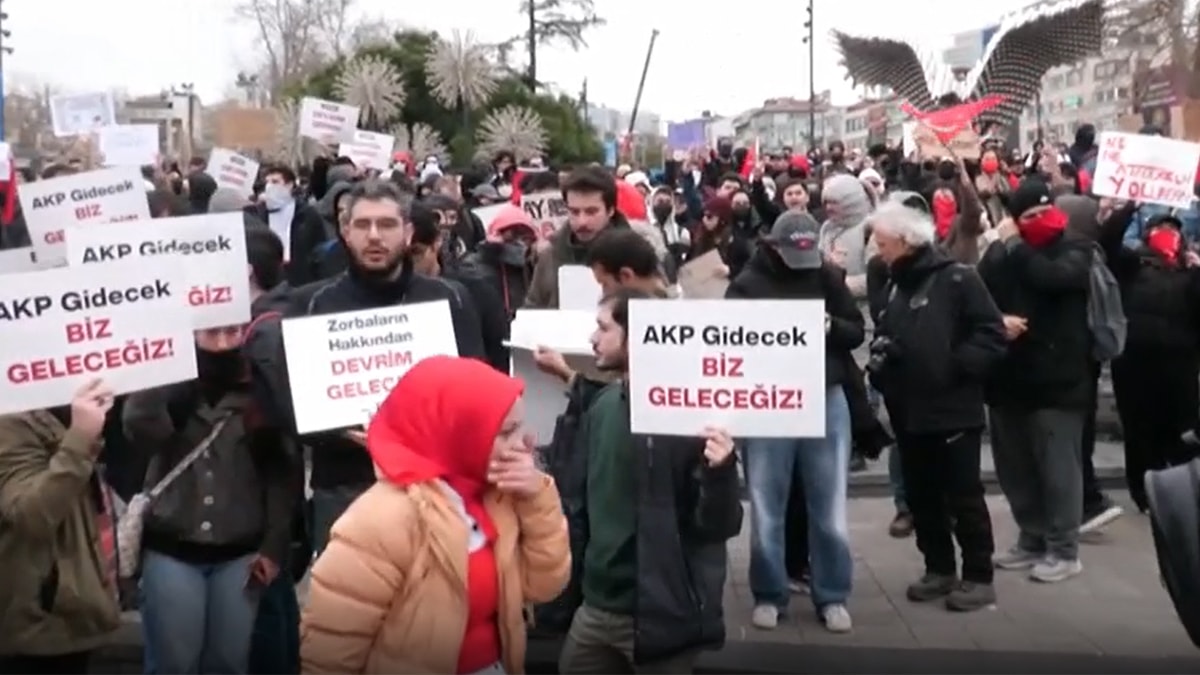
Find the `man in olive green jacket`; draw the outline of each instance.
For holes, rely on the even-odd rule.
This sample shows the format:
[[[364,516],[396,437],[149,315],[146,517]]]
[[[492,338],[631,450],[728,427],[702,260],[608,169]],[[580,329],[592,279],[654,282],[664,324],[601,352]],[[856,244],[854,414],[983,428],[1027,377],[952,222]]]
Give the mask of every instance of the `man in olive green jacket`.
[[[100,435],[114,394],[99,381],[93,381],[78,392],[70,406],[0,417],[0,569],[3,579],[0,595],[0,672],[86,672],[89,654],[107,641],[120,624],[113,537],[102,543],[104,521],[111,523],[111,500],[97,475],[95,460],[100,448]]]

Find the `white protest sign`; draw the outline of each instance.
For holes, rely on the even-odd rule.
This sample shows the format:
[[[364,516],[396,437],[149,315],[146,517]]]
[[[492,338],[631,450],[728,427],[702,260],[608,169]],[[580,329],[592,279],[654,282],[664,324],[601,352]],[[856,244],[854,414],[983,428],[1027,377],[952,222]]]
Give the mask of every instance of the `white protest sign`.
[[[590,338],[595,329],[596,308],[586,311],[526,309],[518,310],[511,325],[509,341],[507,345],[511,347],[511,375],[525,383],[525,426],[542,443],[549,442],[558,416],[564,411],[566,403],[566,386],[559,378],[542,372],[534,363],[533,352],[539,347],[548,347],[562,354],[572,370],[581,371],[595,364]]]
[[[132,125],[114,125],[101,128],[97,132],[99,150],[106,166],[121,167],[138,167],[157,164],[159,157],[159,129],[157,125],[136,124]]]
[[[352,140],[344,141],[339,145],[339,156],[346,157],[352,160],[356,166],[382,170],[389,168],[392,154],[395,144],[395,137],[390,135],[355,129]]]
[[[9,176],[12,175],[13,169],[11,146],[5,142],[0,142],[0,180],[8,180]]]
[[[562,265],[558,271],[558,292],[559,308],[566,310],[580,310],[592,313],[593,319],[597,306],[603,295],[602,289],[591,268],[583,265]]]
[[[548,238],[566,224],[568,215],[564,199],[560,191],[552,190],[521,195],[521,206],[527,213],[541,237]]]
[[[43,268],[38,263],[35,251],[31,248],[0,250],[0,275],[13,274],[36,271]]]
[[[363,425],[368,422],[398,380],[417,362],[434,355],[457,356],[457,345],[448,301],[444,300],[345,313],[289,319],[281,323],[298,434],[303,434]]]
[[[51,121],[55,136],[60,138],[90,134],[103,127],[116,124],[115,105],[113,97],[110,92],[94,92],[74,95],[59,95],[51,97],[50,102]]]
[[[91,226],[130,220],[151,219],[143,178],[137,169],[130,167],[107,169],[60,177],[21,185],[18,195],[33,246],[40,262],[51,267],[65,262],[64,228],[79,225]]]
[[[508,203],[502,203],[476,207],[470,210],[480,221],[483,224],[485,231],[489,229],[491,223],[505,207],[511,205]]]
[[[1189,208],[1195,199],[1194,189],[1198,164],[1200,164],[1200,144],[1156,136],[1117,132],[1106,132],[1101,134],[1099,141],[1099,153],[1091,188],[1096,195],[1132,201],[1160,204],[1182,208]]]
[[[720,426],[736,437],[820,438],[825,436],[825,304],[819,300],[633,300],[629,307],[629,354],[631,429],[634,434],[701,435],[706,425]]]
[[[339,143],[347,139],[352,139],[359,119],[359,107],[308,97],[304,97],[301,103],[299,118],[299,135],[326,144]]]
[[[178,263],[165,259],[158,261],[137,261],[82,267],[67,267],[6,277],[0,292],[0,374],[0,414],[52,407],[68,403],[79,388],[98,377],[119,394],[196,378],[195,346]]]
[[[188,305],[192,310],[192,327],[196,329],[236,326],[250,322],[250,291],[243,215],[236,212],[116,223],[101,227],[70,227],[66,233],[68,265],[86,265],[131,259],[167,259],[182,270],[183,291]]]
[[[259,172],[259,163],[230,150],[222,148],[215,148],[210,153],[206,171],[214,180],[219,188],[227,188],[236,190],[243,195],[248,196],[253,193],[253,186]]]

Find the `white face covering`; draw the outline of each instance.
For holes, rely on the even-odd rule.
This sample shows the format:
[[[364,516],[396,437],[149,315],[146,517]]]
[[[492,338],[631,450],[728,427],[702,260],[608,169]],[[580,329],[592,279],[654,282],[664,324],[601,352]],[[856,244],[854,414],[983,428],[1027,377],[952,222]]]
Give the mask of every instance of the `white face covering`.
[[[293,198],[290,190],[287,186],[280,184],[267,184],[264,189],[264,201],[269,211],[275,211],[284,208]]]

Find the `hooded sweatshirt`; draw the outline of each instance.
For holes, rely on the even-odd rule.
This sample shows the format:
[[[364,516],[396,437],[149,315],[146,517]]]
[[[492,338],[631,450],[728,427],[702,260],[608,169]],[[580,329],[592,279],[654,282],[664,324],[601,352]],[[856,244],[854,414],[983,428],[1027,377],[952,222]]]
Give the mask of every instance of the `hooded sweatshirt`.
[[[496,527],[483,504],[493,444],[510,409],[523,392],[524,383],[498,372],[477,360],[435,355],[414,365],[396,384],[368,428],[367,449],[383,479],[403,488],[440,480],[460,498],[469,530],[466,582],[469,615],[459,657],[458,672],[476,672],[502,660],[498,626],[500,598],[495,551]]]
[[[866,293],[866,272],[869,255],[865,221],[873,209],[864,185],[854,176],[847,174],[838,174],[826,179],[822,189],[822,202],[827,205],[833,203],[838,205],[835,211],[837,215],[828,217],[820,229],[819,246],[822,253],[834,259],[846,271],[848,284],[857,297]]]

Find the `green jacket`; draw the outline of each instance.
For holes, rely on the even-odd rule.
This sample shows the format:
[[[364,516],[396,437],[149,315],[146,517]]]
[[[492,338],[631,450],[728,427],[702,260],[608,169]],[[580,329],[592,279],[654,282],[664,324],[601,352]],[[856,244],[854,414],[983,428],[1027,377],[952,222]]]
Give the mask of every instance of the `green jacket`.
[[[69,433],[55,416],[43,410],[0,417],[0,568],[4,589],[0,594],[0,655],[51,655],[90,650],[103,645],[120,625],[120,612],[115,590],[105,581],[96,518],[100,502],[92,442]]]

